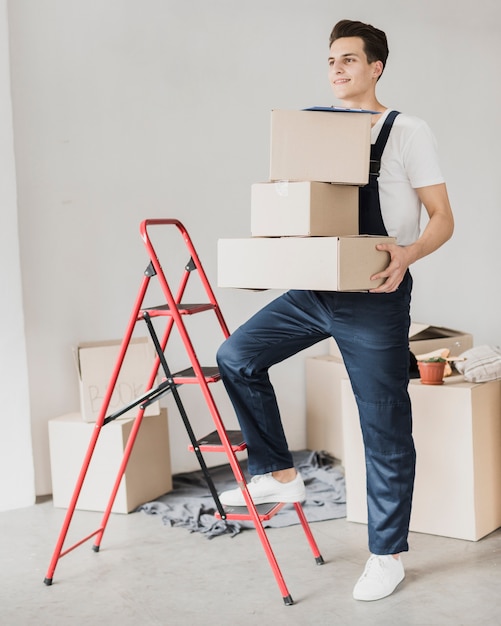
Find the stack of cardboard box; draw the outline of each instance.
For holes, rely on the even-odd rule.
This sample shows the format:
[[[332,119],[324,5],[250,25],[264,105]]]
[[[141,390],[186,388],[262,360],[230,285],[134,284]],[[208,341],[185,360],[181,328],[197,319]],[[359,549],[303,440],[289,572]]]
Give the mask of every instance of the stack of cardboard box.
[[[360,236],[358,228],[358,187],[368,183],[370,151],[371,112],[331,109],[299,111],[276,110],[271,113],[270,181],[252,185],[251,202],[251,238],[221,239],[218,243],[218,286],[257,289],[305,289],[347,291],[366,290],[377,285],[370,276],[387,266],[388,254],[376,250],[376,244],[394,238]]]
[[[100,342],[90,342],[79,344],[75,351],[80,393],[80,411],[59,416],[48,421],[53,503],[55,507],[68,507],[84,460],[121,346],[120,339]],[[172,490],[172,480],[167,411],[155,402],[147,407],[130,457],[112,508],[112,513],[129,513],[141,504]],[[138,410],[137,406],[102,427],[76,507],[83,510],[104,511],[108,503]],[[106,415],[111,415],[144,393],[156,354],[150,340],[144,337],[131,340]]]
[[[358,187],[368,182],[371,114],[342,111],[272,111],[270,181],[252,185],[251,208],[251,238],[220,240],[218,246],[218,283],[220,287],[335,290],[340,291],[367,290],[375,285],[368,278],[387,265],[388,256],[375,250],[376,238],[358,236]],[[501,379],[479,384],[465,382],[464,377],[455,375],[439,386],[422,385],[419,379],[411,381],[409,391],[413,405],[414,433],[417,452],[416,478],[411,530],[476,541],[501,525]],[[307,447],[313,450],[326,450],[343,462],[346,479],[348,521],[367,522],[364,454],[356,403],[341,355],[334,339],[328,343],[329,354],[306,359]],[[416,355],[442,348],[450,349],[450,356],[458,356],[473,346],[473,335],[461,331],[413,323],[409,338],[411,351]]]

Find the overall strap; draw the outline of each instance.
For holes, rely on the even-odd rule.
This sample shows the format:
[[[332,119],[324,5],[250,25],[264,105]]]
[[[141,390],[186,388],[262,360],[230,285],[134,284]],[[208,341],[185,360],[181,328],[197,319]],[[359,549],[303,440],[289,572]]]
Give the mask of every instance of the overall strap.
[[[389,136],[392,127],[395,119],[399,114],[401,112],[393,110],[388,115],[384,122],[375,144],[372,144],[371,148],[371,152],[370,175],[378,177],[379,175],[381,158]]]

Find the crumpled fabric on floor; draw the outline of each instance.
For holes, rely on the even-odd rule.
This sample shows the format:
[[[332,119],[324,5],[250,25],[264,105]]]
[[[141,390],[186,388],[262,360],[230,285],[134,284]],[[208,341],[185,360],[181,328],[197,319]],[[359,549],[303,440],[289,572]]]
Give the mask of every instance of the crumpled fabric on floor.
[[[153,501],[141,505],[137,510],[154,515],[159,515],[165,525],[185,528],[192,532],[200,532],[210,539],[223,534],[234,536],[246,529],[254,529],[254,523],[247,521],[222,521],[214,517],[216,507],[201,470],[173,475],[173,490]],[[346,498],[344,474],[339,462],[326,452],[303,450],[292,452],[295,466],[302,476],[306,486],[306,499],[302,504],[306,518],[310,522],[346,517]],[[208,469],[219,493],[236,487],[236,482],[229,464]],[[286,504],[274,517],[263,523],[265,527],[282,527],[301,523],[292,504]],[[239,462],[244,473],[248,479],[246,460]]]

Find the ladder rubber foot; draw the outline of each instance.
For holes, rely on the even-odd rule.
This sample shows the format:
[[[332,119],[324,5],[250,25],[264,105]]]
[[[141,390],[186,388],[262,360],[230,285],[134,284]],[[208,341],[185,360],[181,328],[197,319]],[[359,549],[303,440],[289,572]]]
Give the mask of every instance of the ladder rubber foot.
[[[93,545],[92,548],[93,551],[97,553],[98,551],[99,553],[100,547],[99,545],[98,545]]]
[[[47,586],[51,586],[52,584],[52,580],[53,580],[52,578],[48,578],[46,577],[43,582]]]
[[[320,554],[317,558],[316,556],[315,559],[317,565],[321,565],[325,564],[325,562],[322,556]]]
[[[287,606],[293,605],[294,603],[294,602],[290,594],[287,596],[283,597],[284,603]]]

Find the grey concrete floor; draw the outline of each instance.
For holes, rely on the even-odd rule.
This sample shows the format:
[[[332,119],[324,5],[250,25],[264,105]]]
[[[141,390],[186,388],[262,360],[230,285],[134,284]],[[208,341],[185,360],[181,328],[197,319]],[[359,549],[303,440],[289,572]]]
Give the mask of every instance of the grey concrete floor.
[[[43,584],[65,513],[48,499],[31,507],[0,513],[0,550],[2,569],[0,592],[0,626],[50,625],[55,626],[115,624],[135,626],[261,624],[266,625],[371,625],[375,626],[494,625],[501,623],[501,529],[476,543],[416,533],[410,535],[410,551],[404,558],[407,577],[391,597],[372,603],[356,602],[351,597],[352,587],[362,570],[367,556],[366,526],[341,519],[314,523],[311,527],[325,561],[324,565],[316,565],[300,525],[267,530],[269,538],[294,604],[286,607],[255,530],[247,530],[234,537],[222,536],[210,540],[181,528],[165,527],[159,517],[140,513],[111,516],[98,554],[92,550],[92,539],[58,560],[51,587]],[[102,513],[75,511],[66,546],[74,543],[99,528]]]

